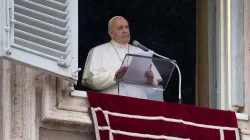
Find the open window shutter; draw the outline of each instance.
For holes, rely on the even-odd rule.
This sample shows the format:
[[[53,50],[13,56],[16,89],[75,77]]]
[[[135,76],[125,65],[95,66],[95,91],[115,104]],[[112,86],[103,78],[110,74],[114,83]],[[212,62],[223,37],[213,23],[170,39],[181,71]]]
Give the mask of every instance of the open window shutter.
[[[76,80],[78,79],[78,71],[81,69],[78,69],[78,0],[7,0],[7,18],[7,22],[9,25],[9,35],[7,38],[9,45],[5,48],[3,48],[3,54],[5,58],[9,58],[40,69],[45,70],[66,78]]]

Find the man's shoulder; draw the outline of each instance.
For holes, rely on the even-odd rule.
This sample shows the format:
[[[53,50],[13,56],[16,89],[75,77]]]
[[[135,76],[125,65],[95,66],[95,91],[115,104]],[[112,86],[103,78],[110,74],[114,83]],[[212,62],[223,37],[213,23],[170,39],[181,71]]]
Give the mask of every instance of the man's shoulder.
[[[111,48],[112,48],[112,44],[110,42],[106,42],[106,43],[101,44],[92,48],[92,50],[97,51],[101,51],[106,50],[106,51]],[[131,51],[136,52],[142,52],[143,50],[139,48],[134,46],[134,45],[129,44],[129,49],[130,47]]]
[[[91,48],[89,52],[94,53],[99,53],[104,51],[102,50],[105,50],[110,47],[110,43],[108,42],[106,43],[104,43],[96,46],[92,48]]]
[[[94,47],[94,49],[104,49],[111,46],[110,43],[111,42],[108,42],[104,43]]]

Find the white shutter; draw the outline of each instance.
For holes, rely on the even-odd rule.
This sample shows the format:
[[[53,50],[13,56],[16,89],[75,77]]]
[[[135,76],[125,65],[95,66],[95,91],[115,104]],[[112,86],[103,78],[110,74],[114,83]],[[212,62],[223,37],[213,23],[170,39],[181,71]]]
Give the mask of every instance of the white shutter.
[[[31,66],[45,70],[59,75],[67,78],[77,80],[78,74],[78,0],[6,0],[7,11],[7,26],[10,25],[9,31],[9,35],[7,39],[9,38],[9,43],[7,40],[8,45],[3,48],[3,57],[13,59]]]

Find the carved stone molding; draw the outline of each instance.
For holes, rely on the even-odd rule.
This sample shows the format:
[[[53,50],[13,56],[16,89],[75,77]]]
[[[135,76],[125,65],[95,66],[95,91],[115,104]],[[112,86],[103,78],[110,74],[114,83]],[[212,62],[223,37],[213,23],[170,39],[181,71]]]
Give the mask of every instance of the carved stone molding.
[[[2,110],[1,114],[3,119],[1,120],[3,124],[1,131],[2,135],[0,139],[3,140],[34,140],[38,139],[37,131],[36,118],[36,103],[35,86],[34,77],[35,73],[34,70],[9,61],[0,59],[1,63],[1,74],[0,79],[1,77],[0,89]]]
[[[42,90],[42,110],[41,119],[43,123],[43,127],[50,128],[50,124],[54,125],[55,127],[59,127],[60,124],[60,128],[61,128],[65,127],[68,131],[93,132],[92,120],[91,119],[90,114],[88,110],[87,102],[83,99],[81,98],[71,97],[70,98],[69,93],[64,87],[66,82],[57,78],[53,76],[47,75],[45,75],[41,77],[42,82],[41,86]],[[61,124],[70,125],[70,129],[67,129],[67,127]]]
[[[10,63],[7,61],[0,59],[1,63],[0,70],[0,79],[1,77],[0,88],[1,99],[0,101],[1,105],[1,109],[0,112],[2,120],[0,118],[1,123],[0,130],[0,139],[5,140],[10,140],[11,138],[11,110],[10,112],[11,106],[11,80],[10,82],[11,76],[11,63]]]
[[[70,96],[70,93],[75,92],[73,85],[73,84],[63,80],[59,78],[57,78],[57,104],[58,104],[57,108],[61,110],[65,110],[72,111],[80,112],[89,113],[89,103],[87,98],[78,98]],[[85,92],[83,91],[78,91],[81,92]]]
[[[88,103],[87,99],[74,97],[69,96],[70,89],[66,88],[69,84],[67,82],[53,76],[41,72],[28,67],[23,66],[7,60],[0,59],[0,140],[39,140],[40,128],[41,127],[51,130],[57,130],[81,132],[87,132],[93,134],[94,130],[92,125],[92,121],[88,109]]]

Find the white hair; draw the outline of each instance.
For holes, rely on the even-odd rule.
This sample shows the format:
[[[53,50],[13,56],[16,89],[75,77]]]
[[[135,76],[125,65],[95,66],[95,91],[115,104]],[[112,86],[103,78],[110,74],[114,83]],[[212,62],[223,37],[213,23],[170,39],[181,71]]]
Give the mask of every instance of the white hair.
[[[111,30],[111,24],[114,19],[119,18],[125,18],[121,16],[115,16],[109,20],[108,25],[108,30]]]

